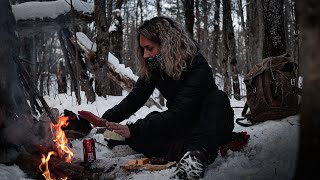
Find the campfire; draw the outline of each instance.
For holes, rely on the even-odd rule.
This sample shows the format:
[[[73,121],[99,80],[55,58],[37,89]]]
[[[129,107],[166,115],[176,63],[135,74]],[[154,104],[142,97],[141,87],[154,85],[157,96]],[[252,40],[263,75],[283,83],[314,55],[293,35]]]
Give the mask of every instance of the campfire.
[[[68,146],[68,138],[75,139],[70,130],[75,127],[86,127],[83,124],[79,125],[79,120],[75,121],[70,115],[59,116],[58,110],[54,115],[57,121],[53,121],[45,114],[39,118],[39,134],[41,139],[35,143],[29,146],[28,151],[19,153],[19,154],[14,163],[20,167],[27,175],[29,177],[35,179],[57,180],[76,179],[84,179],[93,180],[98,178],[103,172],[102,170],[91,169],[91,163],[74,159],[74,154]],[[52,122],[58,122],[56,123],[50,123]],[[83,136],[78,138],[83,138]]]
[[[65,160],[64,161],[70,164],[73,156],[73,152],[69,149],[68,144],[68,140],[66,136],[64,130],[63,132],[62,127],[66,127],[68,124],[68,116],[60,116],[59,119],[58,124],[56,124],[50,123],[50,128],[53,135],[54,149],[56,149],[60,158]],[[54,179],[54,176],[53,179],[50,175],[49,164],[50,157],[53,155],[57,155],[55,151],[50,151],[46,157],[43,153],[42,155],[41,164],[40,163],[39,168],[43,173],[42,175],[48,180]],[[65,179],[65,180],[69,177],[64,177],[59,179]]]

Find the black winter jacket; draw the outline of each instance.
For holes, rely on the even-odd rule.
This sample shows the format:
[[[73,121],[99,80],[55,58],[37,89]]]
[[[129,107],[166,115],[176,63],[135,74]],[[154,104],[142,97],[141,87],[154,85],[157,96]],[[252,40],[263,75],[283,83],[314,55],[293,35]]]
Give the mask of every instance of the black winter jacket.
[[[181,74],[181,78],[179,80],[175,80],[161,73],[152,73],[150,81],[147,81],[141,77],[139,78],[131,92],[119,104],[108,110],[103,114],[102,118],[114,122],[120,122],[128,118],[141,108],[145,103],[153,92],[156,87],[159,90],[167,101],[166,105],[168,109],[162,112],[156,113],[151,113],[143,119],[137,120],[134,124],[128,125],[131,136],[130,141],[134,141],[137,140],[146,142],[151,141],[166,141],[170,138],[190,130],[199,119],[203,101],[210,92],[218,90],[213,77],[212,71],[207,61],[201,54],[197,54],[192,60],[188,61],[186,70]]]

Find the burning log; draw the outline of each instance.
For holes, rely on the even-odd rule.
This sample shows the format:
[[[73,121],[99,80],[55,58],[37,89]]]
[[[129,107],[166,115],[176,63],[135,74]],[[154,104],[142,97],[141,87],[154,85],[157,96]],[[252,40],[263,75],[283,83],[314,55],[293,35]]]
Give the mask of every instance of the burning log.
[[[79,179],[87,179],[89,180],[94,179],[98,179],[102,172],[96,172],[96,170],[88,169],[80,165],[65,162],[63,159],[60,159],[54,156],[51,156],[51,160],[50,158],[49,163],[50,174],[52,174],[52,177],[56,177],[56,179],[68,177],[68,179],[76,180]],[[37,179],[41,179],[42,175],[42,173],[39,168],[39,164],[41,164],[41,158],[39,155],[35,155],[23,153],[19,155],[15,163],[26,173],[29,177]]]

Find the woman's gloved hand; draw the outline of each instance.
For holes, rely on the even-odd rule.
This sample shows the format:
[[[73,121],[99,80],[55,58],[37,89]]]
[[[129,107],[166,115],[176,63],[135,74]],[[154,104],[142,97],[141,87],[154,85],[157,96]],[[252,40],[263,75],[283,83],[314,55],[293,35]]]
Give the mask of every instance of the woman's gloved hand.
[[[118,123],[112,122],[107,122],[106,125],[107,129],[108,129],[114,132],[119,134],[123,137],[126,138],[130,138],[131,136],[130,131],[127,125],[123,125]]]

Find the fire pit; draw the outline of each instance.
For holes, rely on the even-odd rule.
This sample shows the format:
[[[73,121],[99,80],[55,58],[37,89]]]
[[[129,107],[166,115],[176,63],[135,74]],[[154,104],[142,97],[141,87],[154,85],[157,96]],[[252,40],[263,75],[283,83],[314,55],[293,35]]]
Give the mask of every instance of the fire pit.
[[[99,173],[89,168],[90,164],[88,163],[83,163],[79,162],[75,163],[72,162],[73,153],[68,146],[68,139],[64,131],[63,132],[63,127],[67,126],[69,122],[69,116],[60,116],[57,124],[50,123],[50,127],[52,134],[52,141],[51,145],[39,145],[35,147],[33,152],[29,153],[23,153],[18,156],[16,163],[19,167],[31,177],[37,179],[43,179],[43,177],[47,180],[57,179],[61,180],[72,179],[96,179]]]

